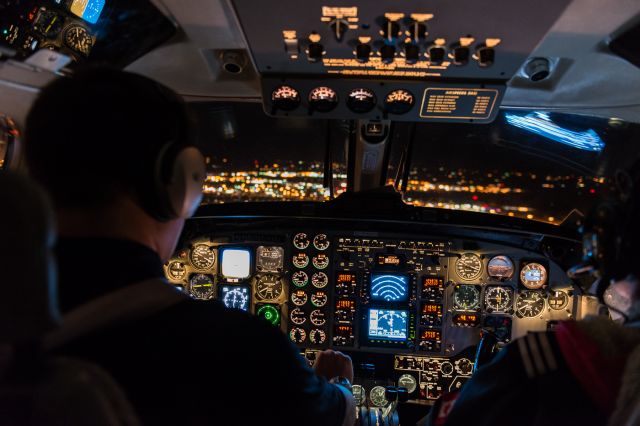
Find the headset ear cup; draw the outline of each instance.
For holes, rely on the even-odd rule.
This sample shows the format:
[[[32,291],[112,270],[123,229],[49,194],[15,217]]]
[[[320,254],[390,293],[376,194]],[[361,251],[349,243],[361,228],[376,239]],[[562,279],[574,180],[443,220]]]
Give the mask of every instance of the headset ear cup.
[[[172,209],[174,217],[187,218],[193,215],[198,207],[202,199],[202,188],[206,175],[205,159],[201,152],[195,147],[186,147],[179,151],[176,156],[171,171],[171,175],[166,186],[166,191],[170,207]]]

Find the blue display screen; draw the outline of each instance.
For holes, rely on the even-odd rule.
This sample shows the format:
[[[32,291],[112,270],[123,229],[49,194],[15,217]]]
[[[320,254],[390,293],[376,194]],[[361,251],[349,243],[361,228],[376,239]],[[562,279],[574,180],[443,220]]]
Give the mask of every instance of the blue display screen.
[[[371,274],[371,283],[370,296],[373,301],[398,302],[408,301],[408,277],[404,275],[378,274]]]
[[[404,310],[394,310],[373,308],[369,309],[368,320],[368,336],[373,339],[394,340],[398,341],[407,340],[408,328],[408,311]]]
[[[249,311],[250,301],[250,291],[248,287],[242,286],[222,286],[221,291],[221,299],[227,308],[235,309],[239,309],[245,311]]]
[[[98,20],[101,14],[105,4],[105,0],[73,0],[70,7],[71,12],[77,16],[94,25]]]

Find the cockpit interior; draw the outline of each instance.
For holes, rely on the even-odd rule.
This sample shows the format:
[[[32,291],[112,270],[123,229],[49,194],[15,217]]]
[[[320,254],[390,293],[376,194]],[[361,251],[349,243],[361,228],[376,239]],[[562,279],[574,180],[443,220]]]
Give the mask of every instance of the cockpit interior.
[[[0,169],[24,170],[21,141],[28,111],[44,85],[90,66],[107,65],[147,76],[171,88],[184,99],[197,124],[196,137],[207,164],[201,204],[194,216],[187,220],[174,253],[162,266],[167,283],[195,300],[219,300],[228,309],[244,310],[280,330],[312,366],[320,350],[340,351],[353,359],[353,389],[359,425],[416,425],[443,394],[462,390],[474,372],[512,341],[533,332],[552,331],[560,322],[609,313],[568,271],[584,257],[580,229],[589,210],[611,191],[615,170],[637,152],[635,141],[640,135],[640,4],[635,0],[540,0],[535,3],[507,0],[393,1],[113,0],[0,0]],[[118,274],[118,265],[103,265],[96,259],[95,274]],[[48,132],[74,131],[70,122]]]

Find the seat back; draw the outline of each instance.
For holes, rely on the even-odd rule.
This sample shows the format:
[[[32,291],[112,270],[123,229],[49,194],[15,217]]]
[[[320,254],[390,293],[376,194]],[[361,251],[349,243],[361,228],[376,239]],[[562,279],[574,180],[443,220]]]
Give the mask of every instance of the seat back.
[[[40,189],[23,176],[7,172],[0,172],[0,199],[2,203],[0,210],[0,270],[4,271],[0,279],[0,425],[38,425],[48,426],[69,425],[134,426],[139,424],[134,411],[115,382],[98,366],[79,360],[54,358],[46,352],[44,338],[62,329],[57,305],[56,276],[52,252],[54,243],[53,216],[47,198]]]

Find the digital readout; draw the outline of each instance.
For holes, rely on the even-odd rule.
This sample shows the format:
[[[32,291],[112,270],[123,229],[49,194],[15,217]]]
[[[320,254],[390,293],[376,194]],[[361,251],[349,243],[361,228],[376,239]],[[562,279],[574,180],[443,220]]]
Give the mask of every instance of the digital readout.
[[[423,280],[423,287],[443,287],[444,285],[444,281],[442,278],[434,277],[424,277]]]
[[[454,315],[452,321],[454,325],[461,326],[477,326],[480,322],[480,316],[476,314],[461,313]]]
[[[440,341],[441,339],[441,335],[440,331],[436,330],[423,330],[421,334],[421,340],[424,341]]]
[[[345,299],[336,301],[336,305],[335,305],[337,309],[355,309],[355,301],[351,300],[343,300]]]
[[[341,273],[337,275],[337,282],[340,283],[355,283],[357,278],[355,274],[349,274]]]
[[[422,307],[422,314],[435,314],[441,317],[442,313],[442,305],[438,304],[424,304]]]
[[[377,259],[378,259],[378,264],[381,266],[399,266],[403,264],[405,260],[401,257],[397,255],[379,255]]]

